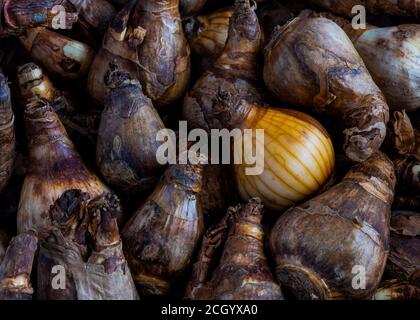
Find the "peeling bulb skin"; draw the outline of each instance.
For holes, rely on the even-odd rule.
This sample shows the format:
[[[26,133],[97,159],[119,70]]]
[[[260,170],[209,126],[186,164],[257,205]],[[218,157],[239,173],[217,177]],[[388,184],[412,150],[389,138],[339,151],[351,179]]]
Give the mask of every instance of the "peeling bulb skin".
[[[235,127],[235,115],[230,114],[231,110],[238,106],[242,100],[253,102],[260,102],[263,98],[263,91],[257,84],[260,78],[258,68],[258,57],[263,44],[263,37],[256,13],[250,4],[250,0],[236,0],[235,5],[235,12],[230,20],[228,38],[224,50],[212,68],[203,74],[195,84],[192,90],[185,96],[183,104],[183,115],[191,129],[200,128],[210,132],[211,129],[222,129],[228,126]]]
[[[2,192],[8,184],[11,178],[13,173],[16,154],[15,147],[16,149],[15,123],[15,119],[11,103],[11,96],[6,77],[0,72],[0,192]]]
[[[37,299],[42,300],[139,300],[138,295],[128,266],[124,257],[118,228],[117,219],[121,214],[122,209],[118,198],[114,194],[106,193],[92,199],[89,194],[74,189],[65,191],[52,207],[49,213],[52,223],[48,237],[40,243],[39,255],[37,269]],[[65,284],[64,288],[56,281],[57,273],[65,277]],[[54,271],[54,266],[62,266],[63,270]]]
[[[394,279],[395,280],[389,280],[382,283],[380,287],[376,292],[372,298],[372,300],[420,300],[420,288],[412,285],[406,282],[400,282]]]
[[[192,52],[194,53],[194,61],[198,61],[198,63],[201,73],[211,68],[224,49],[228,35],[230,17],[234,14],[234,7],[228,7],[216,11],[207,15],[201,15],[195,18],[190,18],[186,23],[186,32]]]
[[[187,289],[187,299],[221,300],[283,300],[280,286],[275,282],[264,253],[264,233],[261,223],[263,208],[260,199],[252,199],[243,207],[239,206],[230,208],[227,215],[215,229],[210,229],[204,238],[198,261],[194,264],[193,277]],[[210,263],[216,263],[215,249],[224,243],[223,252],[218,265],[211,275],[205,274],[209,271]]]
[[[106,96],[105,103],[98,134],[98,140],[96,153],[98,166],[105,180],[111,185],[127,193],[137,193],[152,189],[163,171],[163,166],[157,162],[156,155],[161,143],[155,139],[159,131],[164,129],[165,127],[151,100],[142,94],[142,88],[137,79],[132,79],[127,72],[115,71],[110,70],[106,76],[107,81],[110,91]]]
[[[138,70],[139,64],[137,47],[143,40],[146,34],[146,30],[138,26],[133,25],[131,16],[134,12],[136,1],[130,1],[117,14],[113,19],[106,32],[103,39],[102,45],[95,57],[89,71],[87,83],[89,93],[98,106],[103,106],[108,89],[105,83],[105,76],[111,64],[116,66],[119,70],[128,72],[133,79],[138,78]]]
[[[270,235],[270,248],[276,264],[276,273],[278,281],[298,299],[364,299],[372,296],[379,285],[384,270],[389,248],[389,229],[390,211],[393,198],[396,179],[392,162],[383,154],[377,153],[365,161],[352,168],[340,183],[305,203],[290,209],[278,219]],[[365,274],[365,290],[360,290],[353,284],[355,272]]]
[[[37,230],[41,239],[44,237],[43,229],[51,225],[48,216],[49,208],[61,195],[65,191],[69,189],[80,189],[94,196],[99,195],[109,190],[86,166],[75,149],[57,115],[49,104],[42,100],[37,100],[25,106],[25,120],[29,145],[29,168],[23,186],[17,216],[17,228],[19,233],[28,230]]]
[[[59,117],[71,139],[77,146],[90,151],[96,144],[97,132],[100,120],[100,110],[95,109],[77,105],[73,96],[70,92],[63,91],[54,86],[51,81],[40,67],[34,63],[31,62],[26,64],[19,66],[17,70],[17,75],[19,86],[19,96],[20,104],[24,106],[29,103],[35,98],[40,98],[50,103],[52,107]]]
[[[31,56],[33,60],[41,65],[51,74],[57,77],[70,80],[80,79],[88,73],[91,64],[94,57],[94,51],[88,46],[78,41],[74,40],[55,32],[41,27],[26,30],[25,34],[19,37],[20,41]]]
[[[35,234],[31,232],[22,233],[12,239],[8,247],[3,260],[0,265],[0,300],[32,300],[32,296],[34,291],[31,285],[30,280],[34,258],[38,247],[37,244],[38,240]]]
[[[60,28],[65,29],[71,29],[73,25],[78,19],[78,14],[73,5],[66,0],[12,0],[10,1],[1,1],[1,10],[2,22],[0,26],[0,37],[13,36],[19,35],[23,33],[28,29],[41,26],[46,27],[53,28],[54,22],[56,22],[57,12],[53,9],[57,6],[61,6],[65,11],[61,11]]]
[[[353,7],[359,5],[365,7],[368,12],[375,15],[385,14],[390,15],[408,17],[420,17],[420,8],[418,0],[395,1],[393,0],[380,0],[382,1],[374,0],[336,0],[310,0],[311,3],[318,5],[335,13],[346,17],[351,18],[355,15],[352,11]]]
[[[144,41],[138,47],[138,58],[140,63],[139,70],[139,79],[143,87],[144,92],[153,102],[156,108],[169,106],[183,97],[190,79],[190,49],[183,30],[181,18],[179,11],[179,0],[164,0],[160,1],[150,0],[138,1],[133,19],[135,25],[141,27],[147,31]]]
[[[308,12],[302,14],[283,27],[275,31],[265,50],[264,78],[265,83],[273,94],[284,103],[310,108],[320,113],[324,113],[338,119],[344,129],[344,149],[347,156],[352,160],[360,162],[365,160],[378,151],[386,136],[386,124],[389,119],[389,108],[382,93],[375,83],[367,70],[365,65],[350,40],[339,26],[329,19],[308,16]]]
[[[394,211],[391,221],[391,230],[390,249],[389,256],[386,268],[387,273],[393,277],[401,281],[406,281],[420,288],[420,217],[420,213],[405,211]]]
[[[160,183],[146,201],[135,213],[123,229],[122,236],[125,255],[129,263],[133,276],[140,294],[150,296],[158,296],[165,295],[169,290],[173,282],[178,279],[190,264],[194,252],[204,231],[203,215],[199,195],[202,183],[202,167],[191,165],[173,165],[166,170]]]

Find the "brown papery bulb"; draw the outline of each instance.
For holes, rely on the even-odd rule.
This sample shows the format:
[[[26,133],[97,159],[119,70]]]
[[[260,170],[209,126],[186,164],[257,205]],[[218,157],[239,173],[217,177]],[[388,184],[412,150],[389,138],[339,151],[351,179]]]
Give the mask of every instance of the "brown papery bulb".
[[[109,190],[84,163],[75,149],[57,115],[46,101],[37,100],[25,106],[25,118],[29,147],[29,167],[24,182],[17,215],[17,223],[18,233],[31,229],[40,231],[40,238],[44,236],[40,230],[50,225],[48,214],[49,208],[61,195],[65,191],[69,189],[79,189],[95,197]]]
[[[352,41],[375,82],[385,95],[387,102],[392,110],[400,110],[413,111],[420,108],[420,95],[419,91],[420,87],[420,51],[419,47],[420,41],[420,26],[415,24],[409,24],[391,27],[379,28],[369,25],[364,29],[354,29],[352,25],[348,20],[327,13],[321,14],[337,23],[347,34]],[[382,59],[377,59],[379,54]]]
[[[34,63],[28,63],[18,67],[17,78],[18,78],[20,93],[20,102],[23,106],[29,103],[33,98],[40,98],[50,103],[52,107],[57,113],[67,132],[72,140],[78,148],[80,147],[84,149],[90,150],[96,146],[96,140],[101,114],[99,110],[78,105],[72,95],[68,92],[57,89],[54,85],[44,73],[42,69]]]
[[[189,266],[191,259],[204,231],[203,217],[199,195],[202,183],[202,167],[193,165],[173,165],[167,169],[161,181],[155,190],[127,223],[122,233],[125,255],[129,263],[133,277],[142,295],[163,295],[167,293],[174,281],[178,279],[185,269]]]
[[[103,176],[108,183],[128,193],[133,192],[140,192],[153,188],[163,170],[163,166],[157,162],[156,155],[161,143],[156,138],[159,131],[166,127],[153,106],[152,101],[143,94],[142,87],[137,79],[132,79],[127,72],[115,71],[109,72],[106,76],[106,81],[109,87],[110,91],[105,100],[105,107],[103,111],[98,136],[98,140],[96,152],[97,164]]]
[[[79,15],[79,22],[83,19],[83,25],[87,24],[88,28],[94,30],[97,35],[101,37],[106,32],[108,25],[116,13],[114,8],[108,1],[104,0],[66,0],[69,2],[75,7]]]
[[[406,282],[400,282],[395,279],[389,280],[381,284],[379,289],[377,290],[371,300],[420,300],[420,288],[412,285]]]
[[[190,77],[190,49],[184,34],[179,11],[179,0],[163,0],[159,1],[151,0],[145,0],[143,1],[138,1],[133,19],[136,26],[140,26],[147,31],[145,39],[138,49],[138,55],[140,64],[139,71],[139,79],[147,96],[152,99],[156,107],[160,107],[169,105],[183,97],[187,87]]]
[[[128,266],[124,257],[116,219],[121,213],[121,206],[117,197],[109,193],[105,193],[91,200],[90,195],[79,190],[68,190],[58,199],[49,211],[52,225],[48,238],[40,243],[37,271],[37,299],[44,300],[138,300],[138,295]],[[56,282],[57,272],[62,272],[63,279],[58,283]],[[61,266],[64,270],[59,270],[56,266]]]
[[[318,112],[330,115],[339,120],[344,128],[344,149],[347,156],[354,161],[364,161],[378,150],[385,138],[386,132],[386,124],[389,119],[389,108],[382,93],[372,79],[363,62],[350,40],[342,29],[332,21],[324,18],[308,17],[307,12],[303,14],[275,32],[265,50],[264,79],[266,84],[272,93],[283,102],[290,104],[311,108]]]
[[[36,96],[42,99],[45,99],[52,104],[59,94],[58,90],[54,86],[48,77],[44,73],[40,67],[34,63],[28,63],[18,67],[17,74],[20,92],[21,100],[22,98],[21,104],[26,105],[32,99]]]
[[[11,103],[11,96],[10,91],[6,77],[0,72],[0,192],[2,192],[9,182],[13,172],[16,153],[15,149],[16,145],[15,128],[15,124],[14,126],[15,119]]]
[[[201,15],[195,18],[190,18],[186,24],[186,32],[192,50],[195,55],[195,58],[199,60],[200,68],[206,70],[213,66],[213,65],[224,49],[228,35],[230,17],[234,14],[234,7],[227,7],[216,11],[207,15]]]
[[[187,17],[192,16],[200,12],[200,11],[204,6],[206,4],[207,0],[179,0],[179,5],[181,14],[183,17]]]
[[[33,263],[36,251],[37,251],[37,237],[33,233],[29,232],[27,233],[22,233],[12,239],[8,247],[3,260],[0,266],[0,300],[32,300],[33,290],[30,282]]]
[[[24,33],[27,29],[39,26],[43,26],[53,28],[58,19],[56,15],[61,14],[59,20],[61,29],[71,29],[73,25],[78,19],[78,14],[72,4],[65,0],[10,0],[1,2],[1,13],[0,37],[10,35],[18,35]],[[61,11],[56,10],[60,6],[65,10]]]
[[[403,16],[420,17],[420,7],[417,0],[396,1],[392,0],[380,0],[382,1],[374,0],[309,0],[311,2],[337,14],[348,17],[352,17],[356,14],[352,12],[353,7],[358,5],[364,7],[370,13],[376,15],[385,14],[390,15]]]
[[[341,182],[320,195],[300,205],[290,209],[278,219],[270,235],[270,247],[276,263],[276,275],[282,286],[288,288],[294,296],[300,299],[361,299],[370,297],[378,287],[385,267],[389,246],[389,227],[390,213],[396,179],[392,163],[384,154],[378,153],[351,169]],[[359,283],[358,274],[363,276],[363,284]]]
[[[19,38],[22,43],[33,59],[36,62],[43,66],[48,72],[57,77],[72,80],[81,78],[87,74],[94,57],[94,51],[87,45],[50,30],[42,27],[29,29]]]
[[[89,93],[94,100],[98,105],[102,106],[108,89],[104,81],[106,72],[108,71],[110,64],[116,65],[119,70],[123,70],[129,73],[133,79],[138,78],[138,69],[139,63],[137,50],[137,46],[143,41],[146,31],[140,27],[131,25],[130,18],[133,12],[136,1],[130,1],[113,19],[103,39],[102,45],[94,59],[89,72],[87,83]]]
[[[204,238],[197,262],[194,265],[192,278],[187,289],[186,297],[190,299],[241,300],[282,300],[283,298],[279,285],[275,282],[267,261],[264,251],[264,232],[261,223],[263,212],[263,207],[259,199],[251,199],[244,207],[238,206],[234,208],[230,208],[228,213],[231,217],[224,218],[221,223],[214,228],[209,230]],[[224,243],[223,253],[217,267],[210,276],[210,269],[215,262],[217,248]],[[227,234],[227,239],[223,239]]]
[[[407,281],[420,288],[420,213],[417,213],[405,211],[395,211],[391,220],[391,229],[390,250],[386,268],[387,272],[393,277],[402,281]]]
[[[230,20],[228,38],[224,49],[214,66],[203,75],[196,83],[193,88],[185,97],[183,105],[183,115],[188,122],[188,126],[192,128],[199,128],[209,131],[213,129],[220,129],[227,126],[219,118],[230,119],[229,110],[230,105],[237,105],[243,100],[254,102],[262,100],[261,90],[257,88],[259,80],[258,63],[258,56],[263,46],[263,37],[255,10],[250,4],[250,0],[236,0],[234,13]]]

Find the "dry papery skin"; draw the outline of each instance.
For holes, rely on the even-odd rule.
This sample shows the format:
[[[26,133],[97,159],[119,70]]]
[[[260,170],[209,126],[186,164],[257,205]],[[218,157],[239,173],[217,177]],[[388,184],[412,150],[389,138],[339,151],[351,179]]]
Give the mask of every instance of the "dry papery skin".
[[[163,295],[167,293],[172,283],[179,278],[185,269],[189,266],[191,259],[204,231],[204,226],[201,202],[199,195],[203,179],[201,166],[187,165],[172,165],[165,172],[160,182],[154,191],[126,224],[122,232],[125,255],[129,263],[134,280],[141,295]]]
[[[138,296],[128,265],[124,257],[116,218],[121,214],[121,208],[118,198],[114,195],[106,193],[92,199],[89,195],[78,190],[68,190],[54,203],[49,212],[52,223],[48,237],[40,243],[40,248],[37,269],[37,299],[44,300],[137,300]],[[65,288],[57,290],[53,285],[57,273],[53,268],[58,265],[65,269]]]
[[[69,138],[61,122],[49,103],[43,100],[36,100],[26,105],[24,116],[27,130],[29,154],[29,167],[23,184],[17,217],[17,228],[19,232],[33,229],[38,231],[42,228],[50,225],[48,213],[49,208],[61,195],[65,191],[69,189],[79,189],[95,197],[109,190],[83,162]],[[43,238],[43,234],[39,233],[40,238]]]
[[[29,231],[28,233],[22,233],[12,239],[8,247],[3,260],[0,265],[0,300],[32,300],[33,290],[30,281],[33,263],[37,247],[37,236]]]
[[[15,148],[16,141],[15,132],[15,127],[14,125],[15,119],[12,108],[10,91],[6,77],[0,72],[0,192],[2,192],[9,182],[13,172],[16,153]]]
[[[102,37],[106,30],[110,22],[113,18],[116,13],[114,8],[108,1],[104,0],[66,0],[72,4],[78,13],[79,23],[96,33],[97,33],[97,36]]]
[[[379,149],[386,135],[386,124],[389,119],[389,108],[382,93],[372,79],[359,55],[345,33],[339,26],[329,19],[308,16],[308,12],[305,12],[274,33],[265,51],[264,79],[266,84],[273,94],[283,102],[293,105],[299,105],[334,117],[340,121],[345,130],[343,131],[345,138],[344,149],[347,156],[354,161],[362,161],[366,159]]]
[[[376,292],[372,298],[372,300],[420,300],[420,288],[412,285],[406,282],[401,282],[395,279],[389,280],[381,283],[380,287]]]
[[[133,17],[134,25],[139,26],[146,30],[146,35],[143,42],[138,48],[138,56],[140,64],[139,71],[139,79],[143,87],[144,92],[148,97],[152,99],[156,107],[161,107],[170,105],[184,96],[190,77],[190,49],[184,34],[179,11],[179,0],[164,0],[160,1],[150,0],[144,0],[137,3],[134,16]]]
[[[61,22],[61,28],[70,29],[74,23],[78,20],[78,14],[72,4],[66,0],[13,0],[9,1],[0,1],[1,11],[0,37],[3,37],[13,35],[18,35],[30,28],[41,26],[52,27],[53,20],[58,14],[52,9],[56,6],[63,6],[64,10],[65,20]]]
[[[259,199],[253,198],[244,207],[240,205],[229,209],[227,214],[221,222],[213,228],[208,230],[203,240],[201,249],[198,255],[198,261],[194,264],[192,276],[186,294],[186,299],[227,300],[282,300],[283,298],[279,285],[275,282],[264,253],[264,234],[261,222],[263,214],[263,207]],[[223,248],[223,252],[219,262],[219,256],[216,252]]]
[[[235,5],[235,12],[230,20],[228,38],[224,50],[211,69],[206,72],[195,84],[192,90],[185,96],[183,106],[183,114],[190,128],[200,128],[207,131],[229,127],[235,127],[243,116],[235,114],[237,107],[242,100],[253,102],[258,102],[262,100],[261,90],[256,86],[260,79],[258,71],[258,56],[263,44],[263,37],[255,10],[250,4],[250,0],[236,0]]]
[[[391,221],[391,227],[390,250],[386,268],[388,274],[401,281],[407,281],[420,288],[420,213],[417,213],[405,211],[394,211]]]
[[[396,151],[398,155],[393,158],[394,165],[396,170],[398,183],[397,185],[399,190],[406,192],[406,194],[420,194],[420,141],[417,136],[417,132],[414,128],[409,117],[405,111],[397,111],[393,113],[392,121],[390,121],[389,140],[392,146]]]
[[[127,193],[136,193],[152,189],[164,169],[157,161],[156,155],[161,143],[155,139],[159,131],[166,127],[153,106],[152,101],[143,94],[142,87],[137,79],[132,79],[128,73],[115,70],[106,74],[106,82],[110,90],[106,97],[98,134],[98,140],[96,152],[97,164],[103,176],[108,183]]]
[[[397,26],[379,28],[368,24],[366,29],[354,29],[350,21],[336,16],[330,13],[326,12],[324,13],[312,13],[312,16],[323,16],[336,22],[346,33],[352,41],[355,47],[365,63],[368,70],[375,82],[385,95],[387,102],[392,110],[400,110],[413,111],[420,108],[420,65],[419,61],[420,57],[420,26],[416,24],[405,24]],[[378,60],[378,54],[382,57]]]
[[[375,15],[383,14],[401,16],[409,16],[416,17],[420,16],[420,8],[418,0],[407,0],[403,1],[385,0],[315,0],[310,0],[311,3],[318,5],[335,13],[341,15],[348,17],[353,17],[352,8],[357,5],[361,5],[365,7],[368,12]]]
[[[228,35],[229,21],[234,12],[234,7],[226,7],[228,8],[223,8],[207,15],[201,15],[195,18],[192,18],[187,21],[185,27],[187,36],[192,50],[195,55],[195,59],[199,61],[199,67],[204,71],[210,68],[221,54],[225,46]]]
[[[134,12],[134,9],[137,2],[135,0],[129,2],[117,13],[109,26],[107,31],[104,36],[102,44],[92,63],[87,80],[88,90],[92,98],[98,105],[102,106],[108,89],[105,83],[105,76],[110,67],[110,64],[117,66],[119,70],[123,70],[129,73],[133,79],[138,78],[138,68],[140,64],[138,57],[138,47],[142,42],[146,34],[146,30],[137,25],[134,25],[131,16]]]
[[[42,66],[51,74],[60,78],[71,80],[79,79],[87,74],[95,54],[92,48],[83,43],[69,38],[56,32],[47,29],[43,27],[28,29],[19,39],[34,61]]]
[[[17,74],[19,84],[21,104],[26,106],[33,98],[38,97],[47,101],[51,104],[54,110],[58,115],[66,130],[72,139],[82,140],[90,145],[96,145],[96,137],[100,119],[100,112],[95,109],[80,110],[83,109],[76,105],[74,99],[66,93],[56,88],[40,67],[33,63],[28,63],[18,67]]]
[[[361,299],[370,297],[378,287],[385,267],[389,246],[389,227],[390,213],[396,179],[392,163],[384,154],[376,153],[364,162],[352,168],[342,181],[322,194],[300,205],[290,209],[278,219],[270,235],[270,248],[276,263],[277,280],[298,299]],[[356,265],[363,267],[366,275],[366,286],[364,291],[352,286],[354,276],[353,269]]]

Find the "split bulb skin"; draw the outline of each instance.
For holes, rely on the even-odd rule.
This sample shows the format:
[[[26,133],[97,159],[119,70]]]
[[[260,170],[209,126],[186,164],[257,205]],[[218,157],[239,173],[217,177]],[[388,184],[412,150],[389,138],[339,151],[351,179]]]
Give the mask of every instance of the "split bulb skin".
[[[271,92],[284,103],[310,108],[320,113],[324,113],[338,120],[344,128],[344,149],[347,156],[354,161],[360,162],[365,160],[379,149],[386,136],[386,124],[389,119],[389,108],[382,93],[371,77],[362,59],[343,30],[331,20],[317,17],[311,17],[305,12],[281,28],[275,31],[265,51],[264,80]]]
[[[182,23],[179,11],[179,0],[164,0],[159,2],[152,0],[138,1],[133,18],[134,23],[147,31],[143,42],[138,46],[139,72],[139,79],[143,87],[144,92],[153,102],[156,108],[169,106],[183,97],[188,85],[190,77],[190,49],[183,30]]]
[[[239,104],[241,100],[257,102],[262,100],[262,90],[256,86],[260,77],[258,71],[258,57],[263,45],[263,37],[256,13],[250,4],[249,0],[236,0],[235,5],[235,12],[230,20],[227,42],[222,53],[212,68],[203,74],[195,84],[190,92],[185,96],[183,104],[183,115],[191,128],[200,128],[210,132],[211,129],[221,129],[226,127],[226,120],[230,121],[229,125],[234,128],[235,121],[229,119],[230,115],[228,109]]]
[[[75,80],[84,77],[88,72],[94,56],[94,50],[85,44],[67,37],[51,30],[41,27],[31,29],[28,29],[19,39],[34,61],[38,63],[46,69],[51,75],[68,80]]]
[[[138,70],[139,64],[137,47],[143,40],[147,30],[135,26],[131,26],[132,22],[130,19],[135,7],[136,1],[130,1],[116,14],[105,33],[101,47],[93,60],[92,64],[89,71],[87,83],[88,91],[91,96],[98,106],[103,106],[105,101],[105,96],[109,90],[104,80],[107,72],[111,64],[117,66],[119,70],[127,71],[133,79],[138,78]]]
[[[123,228],[122,235],[125,255],[129,263],[134,280],[141,295],[154,296],[160,296],[166,294],[174,281],[178,279],[190,264],[192,257],[204,231],[203,215],[199,195],[202,183],[202,166],[184,165],[173,165],[166,170],[160,182],[148,199],[136,212]]]
[[[33,263],[38,246],[37,244],[38,240],[35,234],[31,232],[21,233],[12,239],[8,247],[3,260],[0,265],[0,300],[32,300],[32,296],[34,291],[30,282]]]
[[[40,251],[38,260],[37,293],[37,298],[43,300],[137,300],[138,296],[126,261],[123,254],[117,221],[122,209],[118,199],[114,194],[106,193],[92,199],[89,194],[76,190],[67,190],[54,204],[49,212],[53,226],[47,238],[40,243]],[[54,289],[51,285],[56,274],[52,272],[54,266],[61,265],[65,268],[66,287],[60,290]]]
[[[406,281],[420,288],[420,241],[419,237],[420,233],[420,215],[419,213],[399,211],[393,213],[391,220],[391,227],[390,250],[386,268],[387,273],[393,277],[401,281]]]
[[[276,273],[278,281],[298,299],[364,299],[370,297],[378,287],[384,270],[389,248],[389,228],[390,212],[396,179],[392,162],[383,154],[377,153],[364,162],[352,168],[341,182],[320,195],[300,205],[290,209],[278,219],[270,235],[270,248],[276,264]],[[366,276],[365,290],[360,290],[351,284],[355,276],[354,271],[358,265]]]
[[[143,94],[142,87],[137,79],[132,79],[127,72],[111,71],[106,75],[109,92],[106,96],[105,103],[98,134],[97,153],[97,164],[105,180],[111,185],[127,193],[140,192],[153,188],[163,170],[163,166],[157,162],[156,155],[161,143],[155,139],[159,131],[163,130],[165,126],[150,99]]]
[[[15,119],[11,103],[11,93],[7,82],[7,78],[0,72],[0,192],[2,192],[8,184],[11,178],[13,173],[16,154],[15,148],[16,148],[15,124]]]
[[[282,300],[283,298],[279,285],[275,282],[264,253],[264,232],[261,223],[263,207],[259,199],[252,199],[243,207],[239,206],[229,209],[228,215],[232,215],[224,245],[222,255],[218,264],[209,279],[197,278],[189,285],[187,292],[188,299],[225,300]],[[218,238],[224,235],[216,235],[222,226],[215,228],[215,235],[214,230],[208,231],[199,255],[199,260],[194,266],[193,275],[208,271],[204,268],[207,261],[216,262],[211,260],[216,257],[207,255],[209,251],[206,245],[216,243]]]
[[[17,224],[18,232],[29,230],[35,230],[40,232],[39,236],[42,238],[41,229],[49,226],[48,211],[51,205],[68,189],[79,189],[93,196],[99,195],[109,190],[99,179],[83,162],[66,132],[56,113],[52,109],[51,105],[41,99],[26,105],[24,116],[27,130],[29,154],[29,168],[23,184],[17,216]]]
[[[398,1],[388,0],[381,1],[373,0],[369,0],[365,1],[359,0],[311,0],[310,2],[337,14],[350,18],[351,18],[356,14],[352,12],[353,7],[359,5],[365,7],[367,12],[376,15],[384,14],[393,16],[412,17],[420,17],[420,7],[417,0]]]

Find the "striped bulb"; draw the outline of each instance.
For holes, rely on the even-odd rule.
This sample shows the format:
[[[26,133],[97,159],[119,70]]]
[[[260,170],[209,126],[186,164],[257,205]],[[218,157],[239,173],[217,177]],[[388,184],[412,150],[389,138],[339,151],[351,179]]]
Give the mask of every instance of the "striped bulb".
[[[257,105],[250,105],[250,111],[242,125],[242,129],[264,129],[264,141],[254,131],[252,137],[252,149],[243,146],[242,150],[234,149],[235,153],[244,152],[243,157],[245,161],[241,164],[234,165],[239,192],[245,201],[256,196],[261,198],[265,206],[274,210],[281,210],[305,199],[319,191],[331,177],[334,169],[335,161],[333,146],[328,134],[321,124],[311,117],[301,112],[284,109],[265,108]],[[252,156],[260,156],[254,152],[261,152],[264,151],[264,157],[262,173],[258,175],[247,175],[246,168],[253,167],[245,163],[251,163]],[[242,139],[243,145],[246,140]]]

